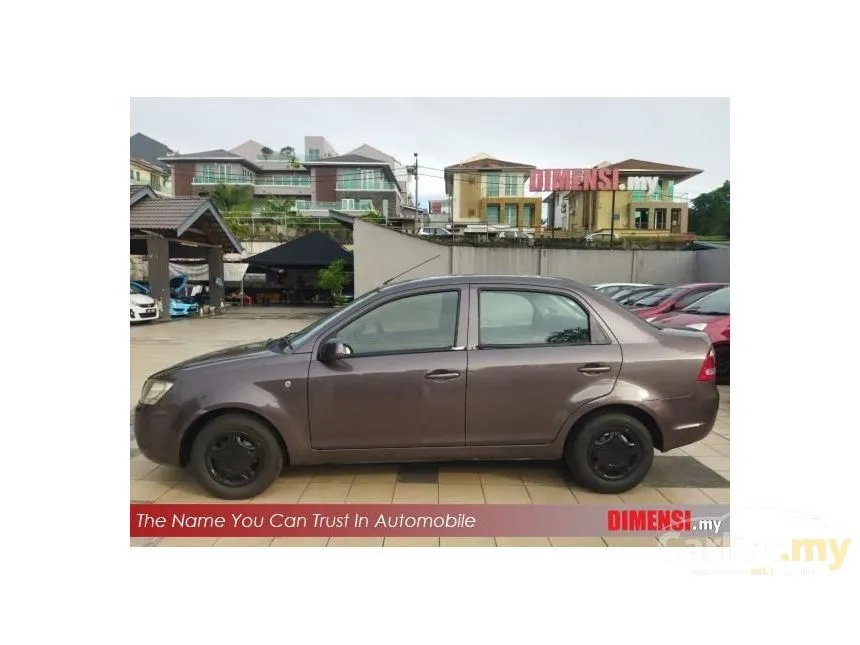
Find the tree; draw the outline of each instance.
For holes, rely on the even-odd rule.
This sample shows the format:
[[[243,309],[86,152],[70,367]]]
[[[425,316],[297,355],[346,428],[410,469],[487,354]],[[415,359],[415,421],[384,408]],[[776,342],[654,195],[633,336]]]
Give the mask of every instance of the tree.
[[[260,151],[264,158],[268,159],[273,153],[272,149],[266,146],[263,146]]]
[[[727,179],[722,186],[710,192],[701,194],[694,199],[690,207],[689,218],[689,231],[701,236],[723,236],[728,238],[730,234],[730,183]]]
[[[363,220],[372,223],[377,224],[381,224],[385,221],[383,217],[374,211],[368,211],[360,218]]]
[[[250,186],[237,186],[222,184],[218,184],[211,194],[210,199],[221,214],[226,215],[234,211],[241,210],[249,210],[253,197]]]
[[[338,305],[343,303],[342,292],[346,282],[346,274],[344,266],[344,260],[340,259],[333,262],[318,272],[318,282],[320,287],[329,291],[332,297],[332,303]]]

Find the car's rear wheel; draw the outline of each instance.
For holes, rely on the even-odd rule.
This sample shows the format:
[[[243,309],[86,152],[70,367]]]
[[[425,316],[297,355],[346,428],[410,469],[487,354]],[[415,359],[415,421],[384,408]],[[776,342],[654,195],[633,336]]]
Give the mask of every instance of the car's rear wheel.
[[[590,417],[566,444],[564,458],[576,481],[586,488],[597,493],[612,494],[624,492],[637,486],[647,475],[653,461],[654,451],[652,438],[647,428],[637,419],[627,414],[612,412]]]
[[[284,458],[280,444],[269,427],[257,418],[243,414],[227,414],[214,419],[206,425],[195,439],[191,449],[190,462],[191,469],[201,486],[211,494],[221,499],[234,500],[251,498],[266,490],[282,471]]]

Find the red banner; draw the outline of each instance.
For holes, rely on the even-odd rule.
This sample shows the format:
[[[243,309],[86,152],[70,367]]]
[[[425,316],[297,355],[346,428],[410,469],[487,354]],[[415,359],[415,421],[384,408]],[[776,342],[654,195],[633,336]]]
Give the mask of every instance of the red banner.
[[[728,506],[720,505],[693,507],[629,507],[619,508],[577,505],[545,506],[541,505],[329,504],[210,504],[132,504],[130,510],[131,537],[397,537],[452,537],[469,536],[492,537],[601,537],[607,535],[662,535],[669,532],[687,536],[725,534],[729,531]]]

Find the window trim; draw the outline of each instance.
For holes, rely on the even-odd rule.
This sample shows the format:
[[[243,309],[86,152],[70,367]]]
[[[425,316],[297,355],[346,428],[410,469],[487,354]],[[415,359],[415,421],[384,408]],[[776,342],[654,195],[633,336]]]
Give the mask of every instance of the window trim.
[[[511,283],[487,285],[481,284],[471,284],[471,290],[472,294],[469,321],[469,334],[467,350],[498,350],[540,348],[580,347],[614,345],[613,337],[608,333],[602,320],[590,305],[585,302],[584,298],[577,293],[561,289],[546,288],[533,285],[519,285]],[[589,342],[563,343],[535,343],[494,345],[480,344],[480,296],[482,291],[494,291],[536,293],[559,296],[570,299],[580,307],[586,314],[589,320]]]
[[[411,297],[441,293],[456,293],[458,297],[454,343],[450,348],[438,348],[415,350],[398,350],[374,352],[350,355],[341,360],[351,360],[357,358],[365,358],[385,356],[410,355],[459,351],[463,350],[464,341],[468,334],[468,317],[462,314],[469,311],[469,303],[470,297],[469,290],[465,285],[455,284],[444,287],[434,287],[403,293],[394,293],[376,302],[369,302],[367,306],[358,311],[354,315],[343,321],[330,331],[322,333],[314,345],[313,351],[315,358],[319,361],[319,350],[326,341],[337,338],[344,328],[364,316],[389,303]]]

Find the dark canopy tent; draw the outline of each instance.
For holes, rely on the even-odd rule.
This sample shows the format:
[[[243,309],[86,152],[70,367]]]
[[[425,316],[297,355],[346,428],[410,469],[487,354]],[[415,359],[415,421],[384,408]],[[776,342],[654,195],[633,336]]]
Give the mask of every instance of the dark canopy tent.
[[[337,260],[343,260],[346,269],[351,271],[353,264],[353,257],[352,253],[344,249],[338,242],[323,232],[315,231],[273,248],[245,259],[250,266],[265,269],[317,269],[325,267]]]
[[[330,293],[318,286],[318,271],[338,260],[343,260],[348,282],[344,294],[352,293],[352,286],[353,254],[345,249],[332,237],[320,231],[314,231],[261,253],[249,257],[244,260],[249,266],[249,273],[266,272],[266,286],[261,288],[246,286],[245,291],[261,304],[295,304],[325,302],[330,298]]]

